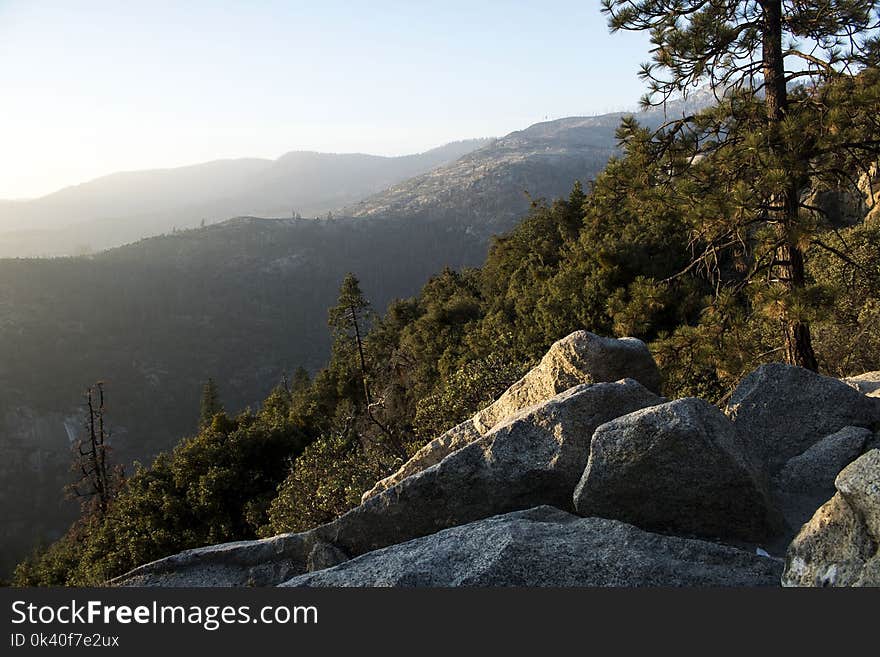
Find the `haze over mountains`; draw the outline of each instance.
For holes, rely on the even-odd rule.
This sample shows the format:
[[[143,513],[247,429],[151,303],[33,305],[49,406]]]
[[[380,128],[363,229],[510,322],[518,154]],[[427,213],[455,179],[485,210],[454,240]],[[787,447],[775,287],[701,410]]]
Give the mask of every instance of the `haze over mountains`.
[[[250,158],[222,160],[176,168],[115,173],[32,200],[0,201],[0,257],[18,257],[76,255],[101,250],[176,229],[189,228],[238,216],[290,217],[295,213],[305,217],[321,216],[393,184],[452,161],[488,142],[487,138],[455,142],[419,154],[396,157],[292,151],[274,160]]]
[[[115,459],[146,462],[196,429],[200,388],[209,376],[220,382],[223,401],[231,413],[260,402],[283,375],[301,365],[314,371],[324,363],[330,347],[326,309],[335,303],[339,284],[347,271],[355,272],[376,310],[382,312],[392,298],[410,296],[445,266],[457,268],[482,264],[491,235],[511,229],[529,207],[529,198],[567,196],[574,181],[594,179],[615,151],[615,133],[621,114],[544,122],[489,142],[459,142],[409,159],[294,153],[275,161],[239,160],[166,171],[119,174],[18,206],[18,218],[26,207],[60,253],[99,234],[108,240],[136,239],[148,230],[200,224],[202,218],[234,215],[243,207],[285,219],[243,217],[148,239],[85,258],[0,259],[0,450],[0,477],[9,482],[6,491],[29,490],[29,496],[0,494],[2,570],[17,562],[39,538],[56,538],[76,513],[72,504],[60,502],[62,486],[69,481],[69,443],[82,424],[81,391],[99,379],[106,380]],[[17,255],[27,242],[34,253],[45,252],[40,235],[22,236],[17,248],[0,235],[0,248]],[[309,217],[346,205],[333,219],[291,219],[292,210]],[[8,202],[0,226],[13,226]],[[85,221],[67,231],[58,228],[73,219]],[[290,208],[290,198],[312,199]],[[640,116],[647,122],[657,122],[658,114]],[[357,203],[356,189],[368,197]],[[95,207],[105,214],[95,220]],[[109,225],[120,232],[100,231]]]

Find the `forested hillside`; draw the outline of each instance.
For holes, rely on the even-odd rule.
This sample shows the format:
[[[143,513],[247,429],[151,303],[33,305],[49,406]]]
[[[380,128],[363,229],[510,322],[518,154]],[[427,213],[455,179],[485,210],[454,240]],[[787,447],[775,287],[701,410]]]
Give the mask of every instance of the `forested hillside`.
[[[275,389],[256,410],[237,415],[218,413],[195,435],[133,474],[105,516],[87,515],[61,540],[17,569],[17,582],[34,584],[99,582],[141,563],[194,546],[305,529],[334,518],[360,501],[361,494],[426,442],[494,399],[560,337],[583,327],[600,334],[637,336],[648,343],[665,377],[664,393],[671,397],[697,395],[715,402],[724,399],[741,376],[761,363],[784,359],[791,315],[812,327],[812,343],[820,370],[836,377],[880,368],[880,346],[874,329],[880,318],[880,222],[871,207],[874,173],[856,168],[836,144],[876,141],[880,75],[870,68],[860,76],[802,92],[798,134],[813,125],[815,143],[826,144],[825,163],[803,191],[805,212],[798,243],[805,253],[805,286],[793,293],[762,264],[774,235],[756,223],[737,233],[735,248],[712,248],[719,228],[754,210],[757,195],[773,185],[773,164],[764,170],[747,147],[763,139],[761,129],[740,121],[745,149],[721,150],[695,159],[690,138],[673,134],[661,149],[650,132],[627,120],[617,133],[624,150],[587,189],[576,184],[566,199],[536,206],[515,229],[494,240],[485,263],[477,269],[445,270],[430,279],[417,296],[392,303],[381,317],[369,312],[368,299],[379,309],[385,298],[376,292],[377,272],[352,266],[329,315],[333,348],[329,363],[312,376],[301,370]],[[706,126],[721,116],[755,116],[761,106],[739,96],[701,114]],[[260,347],[279,357],[285,338]],[[221,388],[235,384],[216,373]],[[387,256],[394,261],[407,256],[404,250]]]
[[[208,376],[220,382],[223,401],[232,412],[260,402],[286,371],[302,366],[312,373],[326,363],[330,345],[324,316],[346,271],[356,272],[378,312],[394,298],[412,296],[435,272],[481,264],[492,234],[509,230],[530,207],[526,190],[536,198],[567,192],[574,180],[596,177],[615,147],[614,133],[619,116],[567,119],[538,125],[480,149],[460,162],[431,172],[432,187],[418,184],[393,192],[402,206],[353,218],[320,219],[238,219],[145,240],[85,258],[0,260],[0,444],[8,456],[0,471],[10,479],[12,491],[27,480],[36,492],[23,503],[14,496],[0,499],[0,510],[8,518],[2,536],[10,568],[36,540],[57,538],[76,511],[58,498],[68,480],[69,444],[82,430],[81,391],[99,379],[105,380],[117,459],[127,464],[134,458],[147,462],[193,428],[199,388]],[[327,170],[311,159],[312,168],[297,190]],[[464,184],[460,172],[478,172],[475,185]],[[387,161],[367,182],[388,174]],[[130,189],[162,191],[159,183]],[[324,181],[313,192],[333,186]],[[112,194],[104,203],[120,203]],[[350,165],[367,166],[356,158]]]
[[[199,390],[209,376],[221,382],[222,400],[233,410],[260,402],[283,375],[300,366],[315,371],[325,359],[331,342],[323,327],[326,304],[333,299],[341,277],[349,268],[364,272],[364,281],[380,308],[396,297],[406,296],[444,265],[462,266],[478,261],[485,247],[461,234],[436,226],[369,220],[240,220],[151,240],[89,258],[0,261],[0,302],[4,319],[0,329],[0,444],[6,457],[0,468],[11,492],[27,487],[33,494],[21,499],[17,494],[0,500],[5,518],[3,541],[9,555],[26,551],[39,536],[50,538],[75,516],[75,507],[61,501],[63,486],[71,480],[69,442],[83,430],[82,391],[97,380],[105,380],[115,459],[150,461],[159,451],[171,448],[183,433],[195,429]],[[52,362],[51,372],[39,364]]]

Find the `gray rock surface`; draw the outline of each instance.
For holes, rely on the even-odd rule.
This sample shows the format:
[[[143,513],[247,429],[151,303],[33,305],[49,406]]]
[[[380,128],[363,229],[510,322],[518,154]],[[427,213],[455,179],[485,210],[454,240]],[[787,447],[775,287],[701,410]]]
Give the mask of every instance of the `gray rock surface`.
[[[468,419],[420,448],[415,454],[394,473],[376,483],[373,488],[365,492],[362,496],[362,502],[391,487],[403,480],[439,463],[443,458],[485,435],[476,426],[473,419]]]
[[[587,383],[612,382],[627,378],[634,379],[653,392],[659,391],[661,377],[655,361],[644,343],[636,338],[605,338],[586,331],[577,331],[554,343],[539,363],[506,391],[491,405],[475,414],[473,418],[455,427],[427,444],[396,472],[380,481],[362,496],[364,501],[408,477],[437,463],[451,453],[487,433],[504,420],[527,408],[540,403],[575,386]]]
[[[665,401],[632,379],[613,383],[586,384],[572,388],[503,422],[484,437],[449,455],[438,464],[369,499],[337,521],[333,542],[347,553],[355,555],[454,526],[498,514],[545,504],[567,509],[572,509],[572,493],[586,465],[592,434],[599,425],[621,415]]]
[[[786,557],[786,565],[782,580],[783,586],[880,586],[880,556],[878,550],[880,536],[880,450],[871,450],[847,466],[838,476],[835,482],[838,493],[818,510],[809,522],[803,526],[789,547]]]
[[[875,540],[880,540],[880,450],[873,449],[846,467],[836,478],[835,485],[838,491],[858,514],[868,531]]]
[[[243,542],[190,551],[145,565],[116,580],[117,584],[148,585],[229,585],[277,583],[307,570],[308,557],[318,542],[328,543],[346,555],[355,556],[486,517],[545,504],[571,509],[572,493],[587,463],[590,439],[596,427],[616,417],[664,401],[632,379],[613,383],[587,384],[575,387],[507,420],[484,437],[450,455],[437,464],[375,496],[333,522],[302,534],[288,534],[261,541]]]
[[[142,565],[110,581],[113,586],[198,587],[249,586],[264,586],[273,585],[306,571],[310,556],[316,545],[323,541],[315,531],[296,534],[285,534],[261,540],[233,542],[189,550]]]
[[[730,547],[707,542],[648,533],[624,523],[600,518],[581,518],[552,507],[543,506],[498,516],[441,531],[435,534],[372,552],[333,568],[292,578],[282,586],[445,586],[561,586],[777,586],[782,567],[778,562]]]
[[[840,380],[823,376],[802,368],[781,364],[771,364],[762,366],[747,376],[736,389],[728,404],[727,411],[745,441],[752,456],[766,465],[773,475],[790,459],[802,453],[819,440],[847,426],[863,427],[873,429],[880,425],[880,399],[867,397]]]
[[[847,427],[824,438],[810,447],[803,453],[789,460],[773,480],[773,490],[788,523],[796,531],[812,517],[816,510],[831,498],[835,492],[835,478],[845,467],[860,455],[873,436],[869,430],[858,427]]]
[[[781,518],[772,503],[767,484],[748,455],[745,447],[730,421],[715,407],[700,399],[686,398],[633,412],[598,427],[593,436],[588,464],[574,493],[574,503],[578,514],[622,520],[644,529],[691,535],[761,541],[778,533],[782,526]]]
[[[310,572],[320,570],[338,565],[347,561],[349,557],[334,545],[323,541],[317,541],[312,548],[307,559],[306,569]]]
[[[626,378],[634,379],[653,392],[659,392],[661,377],[656,364],[646,345],[640,340],[628,337],[619,339],[602,337],[586,331],[577,331],[554,343],[537,366],[527,373],[491,405],[474,415],[474,423],[481,432],[486,432],[506,418],[525,408],[541,402],[574,386],[586,383],[613,382]]]

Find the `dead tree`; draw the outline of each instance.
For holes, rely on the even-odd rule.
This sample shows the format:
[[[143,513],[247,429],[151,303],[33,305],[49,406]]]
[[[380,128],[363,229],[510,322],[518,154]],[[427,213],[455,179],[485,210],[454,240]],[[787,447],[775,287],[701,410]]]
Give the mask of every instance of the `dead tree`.
[[[72,470],[77,473],[79,479],[68,487],[68,492],[71,497],[81,499],[84,513],[89,515],[96,514],[101,518],[105,515],[122,482],[124,475],[121,466],[112,466],[109,459],[110,445],[110,435],[105,425],[105,399],[103,382],[97,382],[94,387],[89,387],[85,393],[87,416],[84,427],[84,434],[73,445],[73,459]]]

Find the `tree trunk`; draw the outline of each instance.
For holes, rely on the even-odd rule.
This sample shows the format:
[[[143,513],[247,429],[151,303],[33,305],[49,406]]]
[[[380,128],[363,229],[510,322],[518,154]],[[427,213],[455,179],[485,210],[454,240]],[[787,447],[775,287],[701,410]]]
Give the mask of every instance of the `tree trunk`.
[[[356,309],[350,306],[351,319],[355,332],[355,337],[359,355],[365,402],[367,415],[371,422],[377,426],[387,437],[392,445],[394,455],[405,461],[407,457],[407,453],[405,448],[401,442],[391,432],[387,427],[374,416],[372,408],[372,402],[369,385],[365,358]]]
[[[351,322],[354,328],[356,343],[359,355],[360,364],[364,396],[367,410],[369,414],[372,403],[367,376],[365,357],[359,327],[357,312],[353,305],[349,310],[351,318]]]
[[[780,152],[783,147],[778,140],[778,123],[784,119],[788,106],[782,39],[782,0],[760,0],[763,11],[763,27],[762,52],[766,114],[775,149]],[[783,208],[779,224],[781,243],[776,259],[781,269],[780,278],[790,293],[805,289],[806,279],[803,253],[797,242],[795,228],[799,219],[799,205],[800,181],[792,178],[781,200]],[[809,324],[799,318],[785,317],[784,324],[786,359],[789,364],[800,366],[818,372],[818,363],[813,349]]]
[[[782,15],[781,0],[762,0],[763,14],[762,55],[765,90],[765,102],[768,120],[772,123],[779,121],[783,118],[787,107],[787,92],[785,78],[784,58],[782,52]]]
[[[809,323],[798,318],[786,317],[784,321],[786,360],[789,364],[803,367],[812,371],[818,371],[818,363],[812,345]],[[779,250],[779,259],[782,264],[782,279],[789,291],[804,289],[806,282],[803,254],[800,248],[791,237],[787,236],[783,245]],[[793,205],[797,206],[796,196]]]

